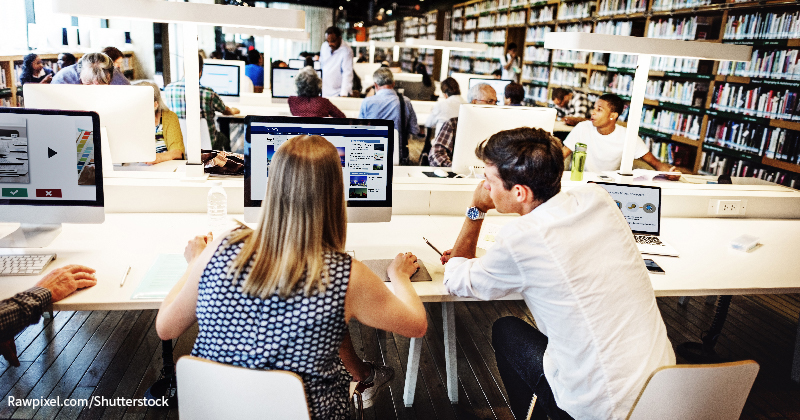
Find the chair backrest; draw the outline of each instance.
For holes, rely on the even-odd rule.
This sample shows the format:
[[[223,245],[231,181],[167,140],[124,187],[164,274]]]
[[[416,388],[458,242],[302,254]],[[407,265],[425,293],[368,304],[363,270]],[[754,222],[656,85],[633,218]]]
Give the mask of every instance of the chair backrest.
[[[177,366],[178,398],[179,414],[181,420],[230,418],[241,419],[262,419],[266,418],[285,419],[310,419],[302,379],[293,372],[256,370],[228,365],[190,356],[180,357]]]
[[[678,365],[659,368],[649,378],[629,413],[628,420],[652,419],[717,420],[739,420],[745,402],[759,370],[759,365],[753,360],[736,362],[704,365]]]
[[[208,127],[207,120],[201,117],[199,131],[200,129],[201,149],[207,150],[212,149],[210,134]],[[180,126],[184,141],[184,150],[187,150],[186,145],[187,134],[186,119],[180,118],[179,121]]]
[[[240,94],[243,93],[253,93],[254,91],[254,83],[249,77],[245,76],[241,79],[241,90]]]
[[[394,138],[393,149],[394,147],[393,156],[393,166],[399,166],[400,164],[400,152],[399,150],[400,146],[399,137],[399,133],[397,129],[395,129],[394,132]]]

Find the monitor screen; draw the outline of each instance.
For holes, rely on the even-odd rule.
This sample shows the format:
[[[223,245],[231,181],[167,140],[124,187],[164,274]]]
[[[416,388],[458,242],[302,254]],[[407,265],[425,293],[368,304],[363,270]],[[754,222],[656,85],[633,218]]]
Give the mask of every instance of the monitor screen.
[[[272,78],[271,89],[273,98],[286,98],[297,95],[297,91],[295,83],[295,78],[299,71],[299,69],[285,68],[272,68]],[[318,77],[322,78],[322,70],[317,70]]]
[[[314,61],[314,62],[313,68],[316,70],[321,70],[321,62],[319,61]]]
[[[619,209],[621,210],[632,231],[636,233],[659,235],[660,231],[660,206],[661,190],[659,187],[619,184],[606,183],[597,182],[597,184],[604,188],[610,195]]]
[[[96,113],[73,111],[52,111],[10,108],[0,108],[0,205],[47,205],[103,207],[103,195],[100,159],[99,118]]]
[[[287,64],[289,68],[294,69],[299,69],[305,66],[305,60],[303,59],[290,59]]]
[[[246,118],[247,130],[244,152],[245,158],[245,208],[252,207],[259,208],[266,193],[270,162],[275,152],[287,140],[299,135],[320,135],[332,143],[339,151],[342,166],[345,196],[348,207],[381,207],[391,210],[391,198],[392,172],[391,157],[393,152],[394,130],[392,121],[382,120],[370,120],[284,117],[262,117],[250,116]]]
[[[478,84],[483,83],[489,84],[495,91],[497,96],[498,101],[497,104],[502,106],[504,103],[504,94],[506,85],[513,82],[512,80],[496,79],[470,78],[468,88],[469,89]]]
[[[203,66],[202,76],[200,79],[200,85],[213,89],[217,94],[227,96],[240,96],[240,86],[241,66],[234,64],[206,63]]]

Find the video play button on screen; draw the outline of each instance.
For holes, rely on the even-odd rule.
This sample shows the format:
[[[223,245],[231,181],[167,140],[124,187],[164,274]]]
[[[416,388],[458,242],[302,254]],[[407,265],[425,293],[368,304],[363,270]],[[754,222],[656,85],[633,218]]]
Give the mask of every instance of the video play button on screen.
[[[57,154],[57,152],[52,149],[49,146],[48,149],[48,158],[51,158]]]

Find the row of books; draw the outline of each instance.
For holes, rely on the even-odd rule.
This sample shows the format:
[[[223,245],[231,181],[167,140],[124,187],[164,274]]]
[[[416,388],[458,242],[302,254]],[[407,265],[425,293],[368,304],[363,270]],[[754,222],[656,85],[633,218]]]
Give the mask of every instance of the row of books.
[[[706,30],[711,23],[711,17],[691,16],[693,17],[679,18],[654,19],[650,21],[647,28],[647,37],[652,38],[679,40],[687,40],[706,39],[709,31]],[[697,30],[702,27],[703,30]]]
[[[653,155],[661,161],[671,165],[685,167],[694,167],[693,155],[695,148],[686,145],[674,143],[653,138],[645,135],[641,137]]]
[[[549,22],[554,20],[556,9],[556,5],[552,5],[537,9],[531,9],[531,13],[529,19],[529,23],[533,24],[545,22]]]
[[[527,29],[526,34],[526,39],[525,37],[526,42],[543,42],[546,34],[552,31],[552,27],[548,26],[539,26],[535,27],[531,27]]]
[[[725,23],[723,39],[728,40],[773,39],[788,39],[800,37],[800,11],[793,12],[765,13],[755,13],[729,16]]]
[[[518,11],[510,12],[508,14],[508,25],[524,25],[525,23],[526,12],[523,9]],[[502,26],[502,21],[501,24]]]
[[[576,19],[590,17],[592,12],[593,6],[597,3],[594,1],[587,1],[583,2],[573,2],[561,3],[558,16],[560,20],[572,19]]]
[[[525,92],[525,99],[531,102],[537,101],[539,102],[546,103],[548,99],[548,88],[530,85],[523,85]]]
[[[719,146],[732,150],[746,152],[756,155],[761,155],[764,148],[769,142],[775,128],[750,122],[741,122],[720,118],[710,118],[707,125],[704,141],[705,143]]]
[[[599,16],[605,16],[621,14],[625,14],[640,13],[645,11],[647,7],[647,0],[601,0],[597,12]]]
[[[506,36],[506,29],[499,29],[490,31],[486,30],[479,31],[477,35],[477,42],[505,42]]]
[[[721,61],[718,69],[717,74],[722,75],[729,75],[778,79],[800,80],[800,50],[795,49],[781,50],[768,50],[754,49],[751,58],[750,62],[741,62]]]
[[[645,106],[642,114],[641,127],[652,129],[660,132],[682,136],[694,140],[699,140],[700,128],[702,121],[702,116],[689,113],[685,113],[664,109]]]
[[[693,81],[659,80],[648,80],[646,86],[645,97],[649,99],[691,106],[694,104],[694,93],[704,86]]]
[[[552,62],[557,63],[571,63],[575,64],[580,63],[587,63],[588,61],[590,52],[581,51],[565,50],[553,50]]]
[[[0,69],[0,88],[5,88],[9,87],[7,80],[6,71],[1,66]]]
[[[615,73],[611,74],[604,72],[596,71],[591,74],[588,86],[592,90],[602,92],[607,92],[625,96],[630,96],[632,89],[633,79],[632,75]]]
[[[769,138],[769,142],[764,151],[764,155],[768,158],[784,161],[795,164],[800,164],[800,132],[778,128],[774,128],[772,134]]]
[[[523,65],[521,78],[524,80],[538,81],[547,83],[549,80],[549,67],[543,66]]]
[[[563,26],[557,26],[556,32],[581,32],[592,33],[592,23],[574,23],[576,24],[571,24]]]
[[[465,42],[472,43],[476,42],[476,32],[468,32],[466,33],[457,33],[453,34],[453,41],[460,42]]]
[[[797,174],[790,172],[765,166],[745,160],[736,158],[725,154],[712,151],[704,151],[701,158],[703,162],[701,168],[703,172],[718,176],[723,175],[727,175],[741,177],[753,177],[788,186],[792,188],[796,188],[800,185]]]
[[[658,56],[659,57],[652,57],[651,60],[650,69],[654,71],[676,72],[691,73],[697,73],[698,71],[700,60],[698,59],[679,58]]]
[[[571,70],[573,69],[553,68],[551,75],[551,84],[572,87],[582,87],[587,76],[586,72]]]
[[[754,115],[758,117],[800,121],[800,89],[776,89],[762,86],[740,85],[727,82],[716,86],[713,97],[711,107],[721,111],[740,113],[747,115]]]
[[[594,29],[595,34],[596,33],[612,35],[630,36],[632,29],[633,25],[633,21],[602,21],[597,23]]]
[[[614,53],[610,53],[608,61],[608,67],[635,69],[637,65],[637,55],[633,55]]]
[[[452,53],[452,57],[469,58],[483,58],[500,59],[503,55],[505,50],[503,46],[489,46],[486,51],[481,52],[465,51],[455,51]],[[404,51],[407,49],[401,49]]]
[[[550,62],[550,50],[542,47],[530,46],[526,46],[524,53],[524,60],[530,62]]]
[[[679,9],[692,8],[700,6],[712,4],[712,0],[654,0],[651,9],[653,11],[666,11]]]

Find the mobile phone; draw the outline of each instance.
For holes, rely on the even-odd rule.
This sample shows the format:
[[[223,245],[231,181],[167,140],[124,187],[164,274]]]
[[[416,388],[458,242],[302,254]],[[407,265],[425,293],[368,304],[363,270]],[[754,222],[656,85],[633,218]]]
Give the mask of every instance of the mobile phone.
[[[656,262],[651,259],[644,259],[645,264],[649,272],[656,274],[665,274],[665,270],[662,269]]]
[[[610,177],[606,175],[601,174],[597,174],[598,178],[604,181],[613,181],[613,178]]]

